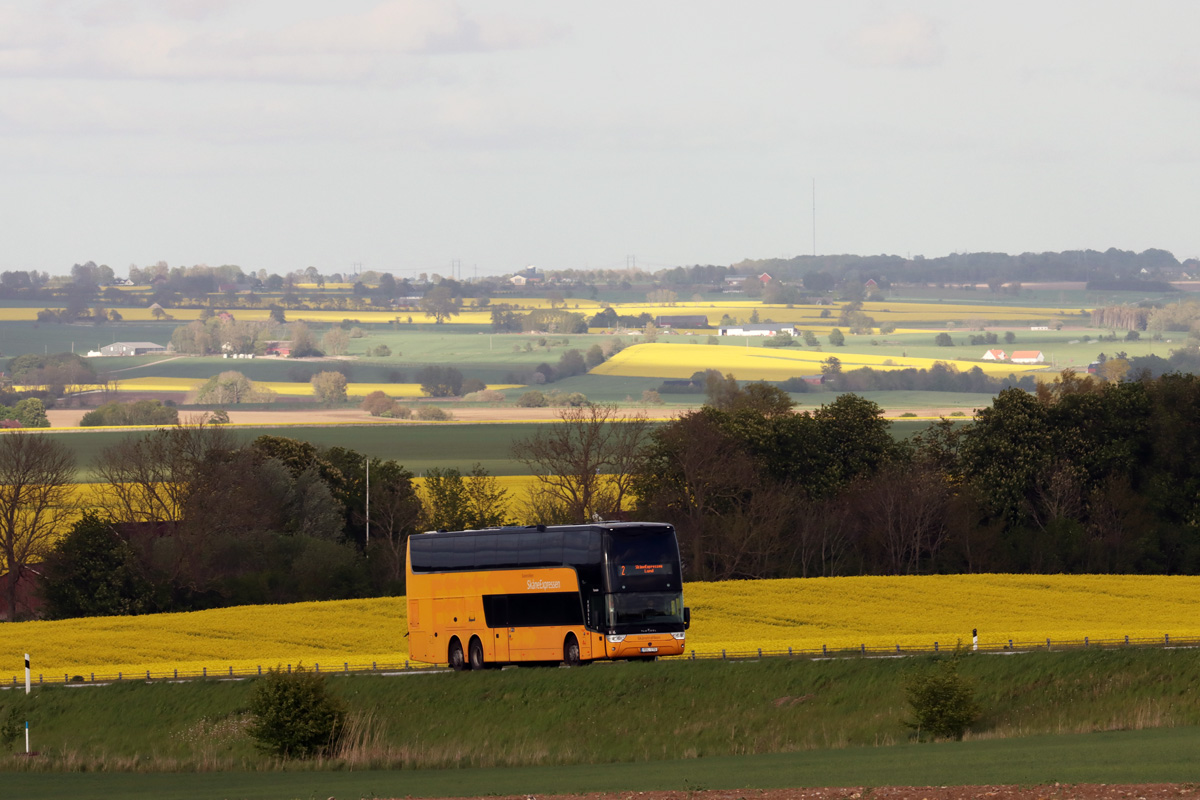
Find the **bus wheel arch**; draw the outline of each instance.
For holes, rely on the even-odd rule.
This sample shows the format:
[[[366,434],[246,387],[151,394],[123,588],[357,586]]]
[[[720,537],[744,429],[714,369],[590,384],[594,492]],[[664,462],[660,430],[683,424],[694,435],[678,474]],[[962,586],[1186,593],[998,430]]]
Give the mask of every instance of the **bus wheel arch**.
[[[568,666],[579,666],[581,663],[579,642],[574,633],[568,633],[564,640],[563,655],[563,661]]]
[[[447,658],[450,668],[456,671],[462,671],[466,665],[462,646],[459,639],[456,635],[451,640],[448,646],[448,656]]]
[[[469,665],[472,670],[482,670],[488,668],[485,661],[482,643],[478,636],[472,636],[468,648]]]

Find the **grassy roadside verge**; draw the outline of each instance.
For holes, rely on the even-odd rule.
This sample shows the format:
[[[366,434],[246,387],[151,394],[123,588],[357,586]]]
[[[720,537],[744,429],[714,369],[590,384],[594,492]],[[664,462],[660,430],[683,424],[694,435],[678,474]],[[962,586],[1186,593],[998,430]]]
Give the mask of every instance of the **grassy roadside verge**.
[[[360,735],[325,769],[522,767],[666,761],[908,745],[903,684],[912,672],[930,667],[930,658],[872,660],[615,663],[577,669],[527,668],[459,674],[447,673],[394,677],[334,676],[329,683],[360,721]],[[33,764],[15,757],[0,761],[0,769],[176,770],[273,769],[273,763],[257,754],[244,730],[251,680],[145,684],[130,681],[108,686],[42,687],[28,698],[20,690],[0,692],[0,720],[12,710],[31,723],[34,747],[44,756]],[[978,740],[1018,740],[1029,736],[1200,726],[1200,650],[1115,650],[1009,656],[978,655],[965,658],[960,671],[975,684],[984,715],[971,737]]]
[[[266,800],[324,797],[433,797],[583,793],[589,791],[724,790],[819,786],[870,786],[1089,783],[1195,782],[1200,779],[1200,765],[1194,757],[1200,738],[1200,727],[878,747],[861,747],[840,750],[598,765],[438,770],[369,770],[349,772],[277,771],[269,772],[171,773],[6,773],[3,778],[6,796],[35,800],[66,797],[177,800],[210,800],[215,797]]]

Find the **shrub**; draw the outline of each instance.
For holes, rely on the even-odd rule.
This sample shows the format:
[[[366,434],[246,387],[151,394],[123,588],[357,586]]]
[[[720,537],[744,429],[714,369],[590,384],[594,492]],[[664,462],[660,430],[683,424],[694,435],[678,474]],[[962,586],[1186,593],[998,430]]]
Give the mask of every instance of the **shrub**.
[[[662,404],[663,401],[658,391],[651,389],[645,389],[642,394],[642,402],[645,404],[651,404],[655,405]]]
[[[481,402],[494,403],[503,402],[507,399],[503,392],[495,390],[485,389],[464,396],[462,400],[466,402]]]
[[[389,357],[392,355],[392,351],[388,345],[384,344],[379,344],[369,352],[372,357]]]
[[[463,380],[460,390],[462,394],[468,394],[480,392],[487,388],[486,384],[481,380],[477,378],[470,378]]]
[[[385,416],[396,407],[396,402],[382,391],[376,390],[367,395],[360,404],[360,408],[373,416]]]
[[[416,412],[416,417],[421,420],[430,421],[445,421],[453,419],[453,415],[444,409],[436,406],[420,406]]]
[[[207,421],[209,424],[216,425],[221,425],[230,424],[230,418],[228,412],[224,409],[216,409],[208,414]]]
[[[327,691],[324,676],[299,666],[293,671],[285,671],[281,666],[269,670],[266,676],[256,681],[250,704],[253,719],[247,731],[261,750],[285,758],[304,758],[329,752],[335,744],[345,720],[345,711],[342,702]]]
[[[918,738],[926,734],[933,738],[951,738],[960,741],[967,729],[982,716],[982,710],[975,700],[973,686],[957,672],[961,656],[957,652],[953,657],[941,660],[930,670],[912,675],[905,683],[906,697],[912,711],[912,719],[905,720],[904,724],[915,731]]]
[[[549,403],[542,391],[534,390],[523,393],[520,398],[516,401],[516,405],[520,407],[546,407]]]

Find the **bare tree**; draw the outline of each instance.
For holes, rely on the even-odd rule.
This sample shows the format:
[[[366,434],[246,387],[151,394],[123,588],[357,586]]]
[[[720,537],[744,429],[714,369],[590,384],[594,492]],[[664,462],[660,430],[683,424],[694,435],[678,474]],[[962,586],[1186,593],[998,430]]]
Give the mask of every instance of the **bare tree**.
[[[100,491],[102,502],[117,520],[140,524],[146,535],[141,541],[134,541],[135,547],[153,548],[155,541],[165,535],[172,537],[174,549],[167,572],[173,579],[196,558],[200,544],[191,537],[177,537],[188,511],[195,508],[194,496],[206,482],[210,462],[236,449],[236,443],[231,434],[221,426],[210,426],[198,422],[153,431],[138,437],[129,437],[103,450],[97,462],[96,474],[103,486]]]
[[[17,617],[18,583],[32,565],[41,561],[46,556],[57,533],[65,528],[77,508],[72,487],[76,460],[68,449],[52,439],[36,434],[15,431],[0,436],[0,570],[9,573],[6,588],[10,620]]]
[[[417,531],[423,515],[422,503],[414,490],[411,475],[394,461],[382,462],[376,459],[371,462],[373,467],[370,494],[370,529],[371,539],[367,551],[375,569],[381,571],[383,578],[399,590],[404,589],[406,547],[409,536]]]
[[[619,513],[627,499],[640,463],[640,451],[648,436],[649,426],[644,414],[626,418],[619,418],[616,405],[588,404],[566,408],[559,413],[561,422],[543,427],[531,437],[513,444],[512,457],[525,465],[536,480],[531,489],[531,507],[547,506],[559,508],[573,521],[586,521],[596,515],[603,517]]]

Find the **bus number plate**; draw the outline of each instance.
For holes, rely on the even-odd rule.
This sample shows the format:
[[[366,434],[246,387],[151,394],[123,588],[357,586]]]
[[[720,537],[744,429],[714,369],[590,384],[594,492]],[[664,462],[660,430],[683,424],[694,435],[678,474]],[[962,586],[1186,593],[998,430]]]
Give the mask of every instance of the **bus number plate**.
[[[654,653],[658,652],[658,647],[643,647],[639,649],[643,653]]]

